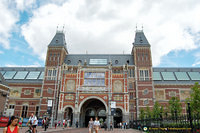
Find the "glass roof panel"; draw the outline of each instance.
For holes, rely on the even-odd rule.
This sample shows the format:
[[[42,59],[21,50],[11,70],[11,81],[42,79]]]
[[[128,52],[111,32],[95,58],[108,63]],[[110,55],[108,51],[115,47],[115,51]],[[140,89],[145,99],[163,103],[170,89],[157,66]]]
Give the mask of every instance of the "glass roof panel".
[[[186,72],[175,72],[175,74],[178,80],[190,80]]]
[[[176,80],[175,76],[174,76],[173,72],[161,72],[162,75],[164,80]]]
[[[93,65],[97,64],[95,65],[106,65],[107,63],[107,59],[90,59],[89,64]]]
[[[40,75],[39,79],[44,79],[44,73],[43,71]]]
[[[4,79],[12,79],[16,72],[17,71],[6,71],[6,73],[4,75]]]
[[[5,71],[0,71],[1,74],[4,75]]]
[[[25,79],[26,75],[27,75],[28,71],[18,71],[14,78],[15,79]]]
[[[153,80],[162,80],[160,73],[161,72],[153,72]]]
[[[33,71],[29,72],[28,77],[27,75],[26,79],[37,79],[40,73],[40,71]]]
[[[188,72],[189,75],[192,80],[200,80],[200,73],[198,72]]]

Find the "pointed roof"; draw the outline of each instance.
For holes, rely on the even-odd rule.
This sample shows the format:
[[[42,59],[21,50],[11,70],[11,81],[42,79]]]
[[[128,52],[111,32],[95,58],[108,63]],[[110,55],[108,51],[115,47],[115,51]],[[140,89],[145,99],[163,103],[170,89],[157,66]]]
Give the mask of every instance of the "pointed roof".
[[[150,45],[143,31],[144,30],[136,30],[135,37],[135,39],[133,45],[142,46],[150,46]]]
[[[61,46],[66,48],[65,34],[62,32],[57,31],[55,35],[49,45],[50,47],[53,46]]]

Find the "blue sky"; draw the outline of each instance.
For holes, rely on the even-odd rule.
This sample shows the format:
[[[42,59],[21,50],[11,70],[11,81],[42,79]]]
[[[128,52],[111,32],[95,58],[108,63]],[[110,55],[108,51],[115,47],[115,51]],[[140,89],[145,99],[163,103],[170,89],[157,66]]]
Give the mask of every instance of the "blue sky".
[[[11,0],[13,1],[1,0],[0,5],[1,10],[0,17],[1,20],[0,25],[0,67],[9,66],[44,66],[44,63],[46,55],[47,46],[55,34],[57,25],[61,30],[64,25],[68,51],[73,54],[78,53],[85,53],[86,51],[90,54],[96,53],[103,54],[131,54],[132,43],[134,40],[135,28],[136,24],[139,30],[144,25],[144,32],[151,45],[153,61],[153,66],[158,67],[200,67],[200,46],[199,42],[200,36],[200,14],[200,2],[197,0],[183,0],[179,1],[167,0],[160,1],[154,0],[150,2],[143,0],[139,1],[133,0],[98,0],[60,0],[56,1],[52,0],[28,0]]]

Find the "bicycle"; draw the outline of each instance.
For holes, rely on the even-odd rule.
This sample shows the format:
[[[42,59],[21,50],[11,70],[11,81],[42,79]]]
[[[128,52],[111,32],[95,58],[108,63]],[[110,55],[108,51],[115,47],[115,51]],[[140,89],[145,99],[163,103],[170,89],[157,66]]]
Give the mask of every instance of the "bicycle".
[[[29,129],[24,133],[33,133],[31,125],[29,125]],[[35,130],[36,132],[37,133],[37,129]]]

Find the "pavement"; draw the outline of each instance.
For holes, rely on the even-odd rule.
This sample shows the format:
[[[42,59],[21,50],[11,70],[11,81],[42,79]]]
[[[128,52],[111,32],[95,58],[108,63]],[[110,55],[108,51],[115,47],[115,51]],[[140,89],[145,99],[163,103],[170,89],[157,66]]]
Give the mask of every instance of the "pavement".
[[[53,128],[48,128],[47,131],[44,131],[44,128],[40,127],[37,127],[37,133],[88,133],[88,128],[66,128],[64,129],[60,127],[55,128],[57,129]],[[140,131],[132,129],[118,129],[116,128],[112,131],[104,131],[103,127],[102,129],[99,130],[99,133],[141,133]],[[20,128],[20,133],[25,133],[26,130],[27,132],[28,128],[29,127],[22,127],[24,128]],[[0,128],[0,133],[3,133],[3,128]]]

